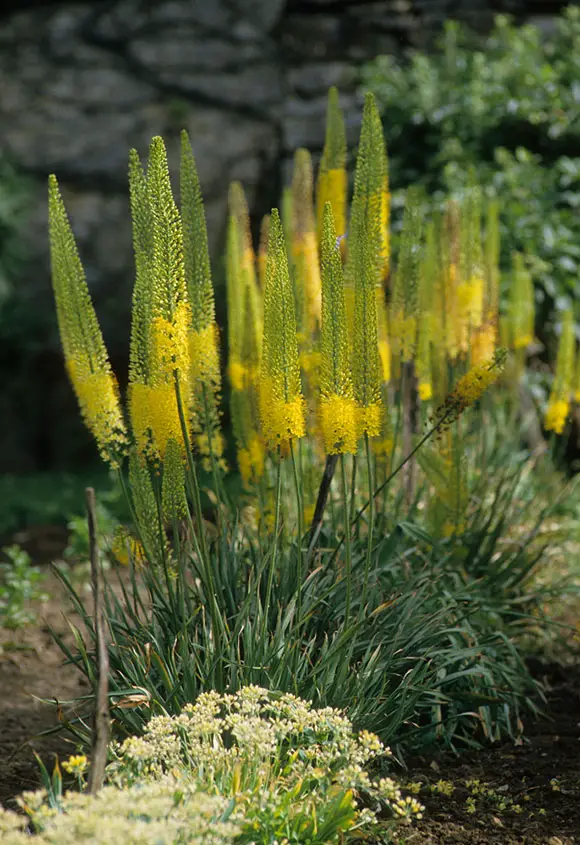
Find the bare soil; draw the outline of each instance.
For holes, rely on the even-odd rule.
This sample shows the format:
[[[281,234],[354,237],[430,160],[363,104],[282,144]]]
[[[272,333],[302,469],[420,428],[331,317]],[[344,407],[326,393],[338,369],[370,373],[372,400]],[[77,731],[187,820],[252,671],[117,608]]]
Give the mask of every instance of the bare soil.
[[[403,841],[412,845],[535,845],[570,845],[580,842],[580,668],[551,666],[542,670],[549,689],[547,716],[527,723],[523,744],[504,743],[496,747],[462,754],[458,756],[446,755],[436,758],[416,758],[409,761],[408,781],[423,783],[418,799],[426,806],[425,817]]]
[[[60,704],[85,693],[87,688],[80,673],[72,667],[63,665],[63,655],[50,635],[49,626],[65,636],[70,633],[64,616],[65,611],[72,618],[60,584],[54,575],[47,573],[44,588],[52,597],[40,610],[40,623],[17,632],[10,632],[0,629],[0,758],[0,804],[15,810],[13,799],[23,790],[36,788],[39,784],[39,768],[34,755],[35,750],[51,771],[56,754],[62,760],[75,751],[74,746],[61,732],[45,737],[39,736],[45,731],[58,726],[60,712],[69,713],[66,705],[61,708]],[[52,699],[52,704],[43,704],[37,699]]]

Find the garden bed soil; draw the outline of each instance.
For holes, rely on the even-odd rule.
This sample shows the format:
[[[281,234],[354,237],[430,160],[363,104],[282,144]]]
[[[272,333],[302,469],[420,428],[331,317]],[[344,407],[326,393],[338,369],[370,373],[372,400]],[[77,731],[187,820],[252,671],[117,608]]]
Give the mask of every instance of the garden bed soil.
[[[64,759],[74,752],[74,746],[61,732],[45,737],[38,736],[44,731],[58,726],[59,709],[56,702],[63,702],[87,693],[84,679],[74,667],[62,665],[63,655],[52,638],[48,627],[54,628],[65,637],[71,636],[63,613],[68,610],[61,585],[53,574],[47,574],[43,587],[50,595],[49,601],[39,607],[39,624],[14,632],[0,629],[0,804],[14,810],[13,798],[23,790],[36,788],[39,784],[39,768],[32,751],[38,752],[51,772],[55,757]],[[54,703],[44,704],[37,699],[52,699]]]
[[[580,669],[552,666],[545,670],[549,691],[547,717],[527,723],[523,744],[506,743],[485,750],[465,753],[458,757],[447,755],[437,759],[417,758],[409,761],[409,781],[423,781],[429,788],[423,787],[419,796],[426,809],[425,817],[415,832],[405,840],[410,845],[549,845],[570,845],[580,842]],[[444,781],[443,788],[453,783],[454,790],[449,796],[430,789],[439,781]]]
[[[426,807],[425,818],[400,840],[412,845],[567,845],[580,842],[580,669],[552,667],[546,670],[549,689],[549,712],[547,717],[527,723],[523,744],[504,743],[482,751],[464,753],[460,756],[419,757],[408,761],[409,771],[398,774],[399,780],[423,783],[418,797]],[[74,752],[74,747],[61,732],[46,738],[37,737],[41,732],[58,724],[58,711],[55,705],[40,704],[38,697],[64,701],[87,692],[84,680],[76,670],[62,665],[62,655],[49,634],[49,625],[64,633],[68,631],[63,612],[68,611],[62,587],[55,577],[47,574],[46,589],[52,596],[40,613],[44,621],[13,636],[0,630],[0,643],[6,643],[0,657],[0,804],[14,809],[14,797],[24,790],[39,786],[39,769],[33,754],[34,748],[51,770],[55,754],[62,760]],[[438,781],[443,792],[430,790]]]

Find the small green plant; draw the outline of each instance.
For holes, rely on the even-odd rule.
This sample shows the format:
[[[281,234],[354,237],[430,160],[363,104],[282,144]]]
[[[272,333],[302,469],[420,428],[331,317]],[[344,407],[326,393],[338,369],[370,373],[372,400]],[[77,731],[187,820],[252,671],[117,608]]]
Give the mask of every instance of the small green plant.
[[[32,565],[30,556],[16,544],[2,549],[2,553],[9,561],[0,563],[0,628],[14,630],[25,626],[35,621],[36,617],[36,611],[32,605],[33,602],[46,601],[49,597],[41,588],[43,577],[39,568]]]

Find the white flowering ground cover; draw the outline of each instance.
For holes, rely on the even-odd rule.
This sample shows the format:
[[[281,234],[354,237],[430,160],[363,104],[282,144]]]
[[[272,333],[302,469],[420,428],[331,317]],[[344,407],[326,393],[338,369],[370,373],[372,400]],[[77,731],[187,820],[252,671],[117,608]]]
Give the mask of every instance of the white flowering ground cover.
[[[4,810],[0,815],[1,841],[7,845],[26,843],[97,843],[154,845],[244,843],[262,845],[277,843],[318,845],[350,841],[377,833],[387,842],[396,829],[421,817],[423,808],[415,798],[404,795],[391,777],[375,776],[368,769],[383,770],[391,754],[375,735],[366,731],[356,733],[346,715],[332,708],[317,709],[293,694],[276,694],[252,685],[232,695],[205,692],[177,716],[152,717],[142,737],[131,737],[111,747],[111,758],[107,771],[108,784],[94,797],[82,792],[37,791],[23,794],[18,801],[32,822],[33,838],[24,829],[26,818]],[[81,755],[72,757],[65,769],[77,775],[81,787],[87,760]]]

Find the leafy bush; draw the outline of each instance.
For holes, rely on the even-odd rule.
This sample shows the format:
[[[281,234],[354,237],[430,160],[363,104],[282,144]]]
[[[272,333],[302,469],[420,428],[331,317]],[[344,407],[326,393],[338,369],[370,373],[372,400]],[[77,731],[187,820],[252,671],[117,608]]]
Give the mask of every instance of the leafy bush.
[[[99,466],[92,472],[49,472],[18,476],[11,474],[5,474],[0,477],[0,537],[9,537],[15,533],[39,525],[65,525],[83,511],[84,489],[88,486],[94,486],[102,504],[107,505],[119,520],[124,520],[128,514],[108,472]]]
[[[42,574],[39,568],[31,565],[30,555],[16,545],[1,549],[4,556],[8,558],[8,562],[0,562],[0,628],[12,630],[25,626],[35,621],[37,612],[31,607],[31,602],[47,600],[48,596],[39,588],[42,581]]]
[[[580,127],[580,8],[571,5],[557,21],[556,33],[545,40],[535,26],[514,27],[504,15],[497,18],[495,29],[483,42],[453,22],[448,23],[437,52],[432,55],[415,53],[400,67],[391,57],[381,56],[363,70],[364,86],[376,93],[382,112],[390,159],[391,180],[395,190],[403,190],[411,183],[421,183],[432,196],[462,182],[473,167],[478,179],[501,197],[502,269],[508,270],[512,251],[528,252],[540,296],[546,298],[547,307],[564,305],[559,299],[572,300],[580,294],[580,228],[578,210],[580,203],[580,160],[577,156]]]

